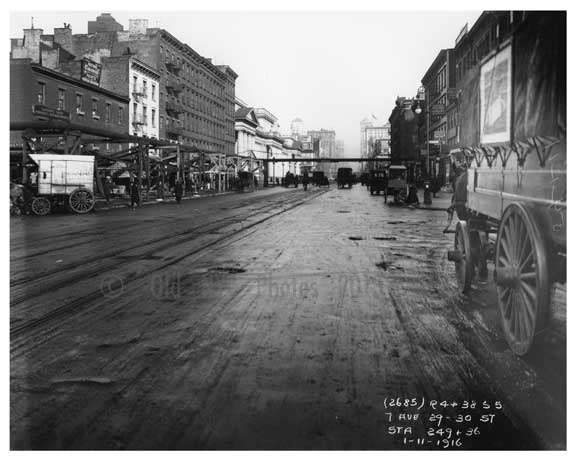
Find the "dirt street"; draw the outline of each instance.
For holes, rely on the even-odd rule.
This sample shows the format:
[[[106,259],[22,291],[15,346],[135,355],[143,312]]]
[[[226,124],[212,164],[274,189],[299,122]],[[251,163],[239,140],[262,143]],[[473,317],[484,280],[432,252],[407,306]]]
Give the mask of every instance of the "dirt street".
[[[501,334],[493,282],[475,286],[469,296],[460,295],[446,253],[452,244],[453,234],[443,234],[446,212],[384,205],[384,199],[358,185],[350,190],[271,189],[250,194],[229,195],[146,207],[134,211],[120,209],[89,214],[15,218],[11,220],[11,443],[13,449],[410,449],[558,449],[566,447],[566,309],[564,288],[557,287],[552,324],[535,353],[519,359],[509,350]]]

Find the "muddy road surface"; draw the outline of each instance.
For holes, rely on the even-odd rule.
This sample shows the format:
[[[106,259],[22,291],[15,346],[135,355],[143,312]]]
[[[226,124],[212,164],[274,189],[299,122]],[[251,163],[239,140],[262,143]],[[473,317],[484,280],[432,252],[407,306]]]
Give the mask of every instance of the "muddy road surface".
[[[492,282],[475,285],[468,296],[460,295],[446,254],[454,235],[441,233],[447,221],[445,212],[389,206],[359,185],[350,190],[271,190],[143,207],[135,211],[120,209],[80,216],[19,217],[11,219],[11,444],[13,449],[393,449],[563,449],[566,445],[566,309],[564,288],[556,286],[552,325],[534,353],[518,358],[508,348],[502,336]]]

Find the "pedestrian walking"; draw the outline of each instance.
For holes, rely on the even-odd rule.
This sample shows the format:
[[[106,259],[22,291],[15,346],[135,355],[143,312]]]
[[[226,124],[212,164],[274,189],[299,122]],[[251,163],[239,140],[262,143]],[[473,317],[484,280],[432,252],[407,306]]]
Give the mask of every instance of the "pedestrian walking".
[[[175,184],[174,191],[175,196],[177,204],[180,204],[182,198],[183,192],[183,186],[181,181],[179,180],[177,180]]]
[[[140,196],[138,188],[138,184],[134,182],[133,181],[130,185],[131,203],[131,207],[133,211],[140,205]]]
[[[415,185],[411,184],[409,188],[409,193],[406,202],[408,204],[415,204],[415,205],[419,204],[419,200],[416,189]]]
[[[110,177],[106,177],[104,181],[103,187],[103,191],[104,195],[107,205],[110,205],[110,202],[112,194],[112,186],[111,179]]]

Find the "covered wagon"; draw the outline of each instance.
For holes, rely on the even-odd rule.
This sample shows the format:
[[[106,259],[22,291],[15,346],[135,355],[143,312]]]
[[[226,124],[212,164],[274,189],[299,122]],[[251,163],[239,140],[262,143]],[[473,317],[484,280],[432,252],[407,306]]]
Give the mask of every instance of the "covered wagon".
[[[93,209],[95,201],[94,196],[94,156],[88,155],[31,154],[29,156],[34,162],[37,167],[31,172],[31,184],[34,196],[31,200],[30,208],[36,215],[45,215],[51,212],[56,206],[64,206],[73,212],[81,214],[87,213]]]

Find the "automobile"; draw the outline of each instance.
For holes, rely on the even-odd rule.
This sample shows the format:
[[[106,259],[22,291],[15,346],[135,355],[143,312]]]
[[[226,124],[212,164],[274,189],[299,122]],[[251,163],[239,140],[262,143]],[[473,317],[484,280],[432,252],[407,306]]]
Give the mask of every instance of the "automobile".
[[[312,182],[313,184],[319,187],[322,186],[329,186],[329,181],[328,177],[326,177],[323,171],[315,171],[314,173],[313,171]]]
[[[370,194],[372,195],[376,193],[384,192],[385,200],[386,202],[387,194],[387,185],[388,181],[387,178],[387,174],[385,170],[374,170],[370,172],[369,182],[369,186]]]
[[[343,188],[346,186],[351,189],[354,181],[354,176],[352,172],[352,168],[347,168],[341,167],[343,168],[338,168],[337,173],[337,182],[338,188]]]

